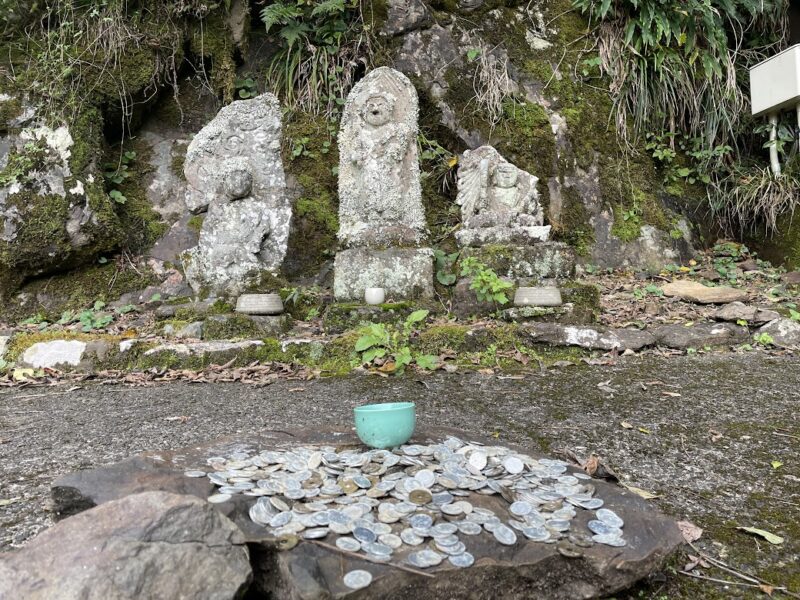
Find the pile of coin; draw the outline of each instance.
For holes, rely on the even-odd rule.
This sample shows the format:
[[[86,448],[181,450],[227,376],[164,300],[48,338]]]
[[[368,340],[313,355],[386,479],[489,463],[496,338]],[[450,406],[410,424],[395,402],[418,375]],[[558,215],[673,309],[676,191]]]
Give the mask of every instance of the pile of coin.
[[[535,542],[559,544],[559,551],[568,557],[595,543],[624,547],[623,519],[603,505],[588,474],[568,473],[567,464],[559,460],[536,459],[500,446],[487,446],[450,437],[442,442],[425,445],[405,445],[393,450],[338,449],[328,446],[305,446],[263,451],[257,454],[236,453],[229,457],[209,457],[206,464],[211,468],[185,471],[187,477],[208,477],[218,488],[208,502],[224,502],[239,494],[258,498],[249,511],[251,519],[278,537],[292,535],[311,540],[336,535],[335,545],[344,552],[359,553],[372,562],[388,562],[401,556],[406,565],[422,569],[437,566],[445,560],[456,567],[467,568],[476,560],[467,548],[468,538],[486,533],[503,546],[514,546],[520,537]],[[507,510],[502,514],[480,506],[475,495],[501,495]],[[367,571],[352,571],[345,576],[344,584],[353,589],[368,586],[372,578]],[[588,531],[579,531],[572,525],[578,509],[595,511],[595,519],[588,521]]]

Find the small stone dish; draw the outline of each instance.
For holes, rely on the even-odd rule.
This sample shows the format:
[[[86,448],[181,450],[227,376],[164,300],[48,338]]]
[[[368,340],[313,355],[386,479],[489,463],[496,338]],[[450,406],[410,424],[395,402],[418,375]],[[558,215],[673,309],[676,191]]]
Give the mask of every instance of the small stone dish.
[[[515,293],[514,302],[514,306],[541,306],[545,307],[558,306],[562,305],[562,297],[559,289],[555,287],[518,287]]]
[[[364,297],[365,301],[368,305],[378,305],[384,303],[385,299],[385,292],[384,288],[374,287],[366,288]]]
[[[415,406],[414,402],[392,402],[360,406],[354,409],[356,432],[360,440],[369,447],[380,449],[391,448],[402,445],[410,439],[414,431],[416,422]]]
[[[236,312],[253,315],[278,315],[282,313],[284,309],[283,303],[279,294],[243,294],[237,298]]]

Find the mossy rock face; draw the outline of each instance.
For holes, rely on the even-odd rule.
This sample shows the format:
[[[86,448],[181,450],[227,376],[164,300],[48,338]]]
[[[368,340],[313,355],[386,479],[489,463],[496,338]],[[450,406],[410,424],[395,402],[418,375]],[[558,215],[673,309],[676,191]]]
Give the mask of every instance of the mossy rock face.
[[[118,246],[123,240],[123,228],[114,202],[104,190],[102,175],[97,164],[103,142],[96,110],[89,109],[71,123],[49,127],[38,121],[29,121],[21,131],[7,138],[11,147],[5,167],[0,173],[0,220],[4,234],[0,240],[0,294],[12,292],[25,280],[41,274],[74,267]]]
[[[759,256],[776,264],[784,264],[788,270],[800,269],[800,218],[789,215],[785,215],[778,220],[777,233],[770,237],[762,235],[752,240],[749,244],[758,250]]]
[[[568,0],[538,3],[536,19],[517,3],[488,2],[471,15],[462,15],[446,2],[434,13],[437,23],[428,30],[406,34],[395,45],[395,66],[413,78],[421,91],[420,129],[455,154],[485,144],[493,145],[508,161],[539,178],[538,191],[549,224],[553,226],[553,240],[568,243],[579,257],[606,266],[635,265],[641,249],[650,246],[645,262],[670,262],[681,254],[669,234],[680,230],[674,226],[680,218],[679,203],[662,201],[666,195],[661,175],[641,143],[632,150],[617,137],[612,100],[601,84],[584,74],[587,54],[579,40],[586,37],[589,25]],[[645,225],[665,234],[657,235],[641,231]],[[619,246],[632,246],[630,251],[619,252]],[[612,215],[611,224],[603,215]],[[437,205],[430,197],[427,204]]]

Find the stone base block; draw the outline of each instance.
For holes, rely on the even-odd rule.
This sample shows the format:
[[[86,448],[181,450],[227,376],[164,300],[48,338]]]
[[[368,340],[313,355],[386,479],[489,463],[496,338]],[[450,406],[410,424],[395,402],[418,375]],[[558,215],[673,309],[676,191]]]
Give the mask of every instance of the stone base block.
[[[461,258],[474,257],[492,269],[500,276],[515,280],[521,285],[534,285],[544,279],[556,279],[561,280],[569,278],[573,275],[575,266],[575,255],[573,249],[565,243],[557,242],[544,242],[527,246],[495,244],[474,248],[464,248],[461,252]]]
[[[385,250],[378,250],[363,248],[354,248],[339,252],[336,257],[334,267],[334,297],[340,301],[362,301],[366,287],[385,287],[387,299],[398,300],[433,296],[433,254],[430,248],[393,248]]]
[[[551,226],[518,226],[514,227],[500,226],[461,229],[455,233],[456,241],[460,247],[480,247],[490,244],[505,244],[526,245],[549,241]]]

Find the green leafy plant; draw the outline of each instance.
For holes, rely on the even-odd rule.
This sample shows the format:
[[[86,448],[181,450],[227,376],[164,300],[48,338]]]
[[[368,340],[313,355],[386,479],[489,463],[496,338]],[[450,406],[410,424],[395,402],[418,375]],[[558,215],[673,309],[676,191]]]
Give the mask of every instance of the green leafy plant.
[[[136,151],[124,151],[121,155],[118,163],[105,163],[103,176],[108,186],[117,186],[123,183],[132,176],[130,167],[136,158]],[[120,204],[125,204],[127,199],[121,191],[114,187],[108,191],[109,198]]]
[[[254,79],[249,77],[245,78],[235,79],[234,86],[236,90],[236,96],[241,99],[249,99],[258,95],[257,85]]]
[[[765,346],[769,346],[774,344],[774,338],[768,333],[764,332],[759,334],[754,335],[754,340],[758,345]]]
[[[453,270],[454,265],[458,258],[459,252],[449,254],[437,248],[434,252],[436,275],[437,280],[441,285],[450,286],[454,284],[456,280],[456,274]]]
[[[790,319],[793,321],[800,322],[800,311],[794,310],[796,309],[789,308]]]
[[[418,310],[411,313],[401,325],[395,326],[379,323],[370,323],[359,329],[360,336],[357,340],[354,349],[358,353],[361,364],[378,364],[381,370],[399,374],[403,372],[406,366],[416,363],[422,369],[433,369],[438,368],[438,358],[432,355],[416,354],[412,353],[410,346],[410,338],[420,324],[428,317],[429,311],[425,310]]]
[[[645,298],[648,296],[653,296],[662,297],[664,294],[663,290],[656,284],[649,284],[642,288],[636,288],[632,291],[635,298],[640,300]]]
[[[60,325],[70,325],[74,323],[80,323],[82,327],[82,332],[90,332],[94,330],[103,329],[114,321],[114,315],[108,312],[101,312],[106,306],[105,302],[97,300],[90,309],[79,311],[68,310],[63,312],[60,319],[56,323]],[[117,311],[123,314],[135,308],[130,304],[130,309],[123,312],[124,306]]]
[[[506,305],[509,301],[507,292],[513,288],[513,284],[500,278],[495,272],[484,264],[473,257],[468,257],[461,261],[460,273],[462,277],[469,277],[471,280],[470,289],[474,291],[479,302],[490,302],[501,305]]]
[[[322,110],[329,115],[335,115],[340,111],[357,71],[371,56],[369,37],[366,33],[358,0],[279,0],[261,8],[260,17],[268,33],[273,34],[278,49],[270,63],[266,80],[273,83],[288,105],[315,113]]]

